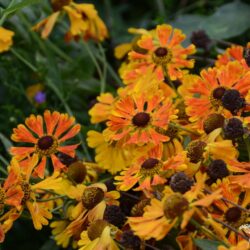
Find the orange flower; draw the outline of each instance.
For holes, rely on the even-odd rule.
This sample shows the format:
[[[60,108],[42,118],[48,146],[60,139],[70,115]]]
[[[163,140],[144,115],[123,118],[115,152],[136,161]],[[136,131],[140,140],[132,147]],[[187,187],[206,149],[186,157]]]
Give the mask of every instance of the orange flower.
[[[249,66],[248,66],[244,57],[244,47],[237,45],[232,45],[231,47],[226,49],[226,50],[223,54],[219,55],[217,60],[215,63],[216,67],[219,67],[227,65],[229,62],[233,61],[237,61],[241,63],[242,65],[246,70],[249,69]],[[250,48],[250,42],[249,42],[246,47],[249,48]]]
[[[31,174],[38,161],[38,155],[34,154],[31,158],[26,165],[25,171],[23,171],[18,162],[14,158],[12,161],[9,170],[9,175],[13,178],[12,185],[15,186],[20,186],[22,190],[23,194],[20,210],[21,214],[25,207],[29,210],[35,229],[40,230],[43,225],[48,225],[48,219],[52,219],[52,215],[48,208],[45,204],[37,202],[37,197],[41,191],[45,189],[54,190],[61,189],[61,185],[62,179],[58,177],[58,173],[56,173],[50,177],[48,177],[40,182],[34,184],[30,184],[30,180]]]
[[[194,96],[184,96],[187,107],[186,112],[190,117],[190,121],[195,123],[196,128],[203,130],[203,123],[209,114],[215,113],[219,113],[229,117],[236,113],[244,107],[244,98],[247,94],[249,90],[250,84],[250,72],[246,72],[239,62],[235,61],[230,63],[223,67],[219,69],[215,68],[210,68],[207,70],[201,70],[201,77],[194,81],[192,85],[188,88],[188,92]]]
[[[194,60],[188,60],[187,56],[195,52],[195,45],[190,45],[185,49],[180,43],[185,39],[185,35],[178,29],[174,29],[169,25],[163,24],[156,27],[154,34],[151,33],[143,35],[141,39],[137,42],[140,47],[145,50],[142,54],[138,51],[132,51],[128,54],[131,61],[138,61],[140,68],[142,62],[149,67],[153,65],[154,69],[157,73],[159,79],[163,80],[165,75],[165,77],[169,76],[172,80],[176,80],[178,78],[182,78],[183,74],[182,68],[192,68],[194,64]],[[165,68],[166,72],[163,72],[163,68]]]
[[[71,156],[74,156],[78,144],[70,145],[63,145],[64,142],[78,134],[80,130],[80,125],[78,124],[74,125],[75,119],[74,117],[69,117],[68,114],[61,114],[56,111],[52,113],[50,111],[46,110],[43,117],[39,115],[38,116],[32,115],[25,120],[25,125],[21,124],[16,128],[12,131],[14,132],[11,137],[12,141],[32,144],[32,146],[22,147],[11,147],[10,151],[13,156],[22,161],[20,164],[25,167],[26,162],[31,154],[39,156],[40,162],[37,166],[35,170],[36,174],[40,177],[43,178],[46,165],[46,161],[48,157],[51,158],[53,165],[55,170],[60,170],[65,167],[59,160],[55,154],[58,152],[61,152]],[[43,129],[45,124],[46,130]]]
[[[240,196],[242,190],[237,186],[231,184],[228,178],[224,178],[223,180],[219,180],[211,186],[212,191],[220,189],[222,190],[222,196],[228,200],[236,204],[236,205],[231,204],[231,203],[218,200],[213,202],[216,206],[216,210],[211,212],[211,217],[217,219],[238,230],[242,225],[250,222],[249,213],[244,210],[244,211],[239,207],[246,208],[250,201],[250,195],[249,190],[244,193]],[[215,230],[218,235],[224,240],[228,240],[231,244],[236,244],[240,236],[236,233],[229,229],[228,227],[222,228],[221,224],[215,221],[209,223]],[[227,237],[224,236],[227,235]]]
[[[182,171],[186,169],[185,161],[186,159],[185,154],[181,153],[171,158],[166,161],[162,161],[163,151],[163,146],[164,145],[160,144],[150,149],[140,157],[138,159],[131,161],[135,163],[120,173],[120,176],[116,176],[115,180],[119,181],[116,184],[119,190],[126,191],[130,189],[136,184],[138,183],[138,187],[133,190],[138,191],[144,191],[148,197],[153,190],[153,187],[157,185],[164,184],[167,180],[166,178],[173,174],[174,172],[178,171]]]
[[[14,221],[18,219],[20,215],[15,208],[11,208],[11,209],[0,217],[0,243],[3,243],[5,239],[5,234],[12,228],[13,224]]]
[[[122,140],[126,144],[133,144],[142,145],[148,143],[158,144],[163,141],[168,141],[169,137],[158,132],[158,130],[167,130],[169,122],[176,118],[177,110],[174,109],[170,100],[165,98],[159,94],[155,94],[150,97],[145,93],[138,96],[133,95],[121,97],[116,103],[112,111],[107,124],[108,128],[104,132],[104,136],[109,140],[113,140],[117,141]]]
[[[220,189],[210,195],[204,195],[202,192],[205,185],[206,176],[199,173],[196,176],[197,183],[189,191],[184,194],[176,193],[172,191],[169,187],[166,187],[164,192],[165,194],[161,201],[154,198],[151,200],[151,204],[145,207],[143,216],[139,217],[129,217],[128,222],[132,230],[140,237],[146,240],[153,238],[160,240],[164,238],[168,233],[177,223],[179,218],[181,219],[180,228],[184,229],[194,214],[195,213],[200,214],[199,209],[201,207],[208,207],[215,200],[221,198]]]

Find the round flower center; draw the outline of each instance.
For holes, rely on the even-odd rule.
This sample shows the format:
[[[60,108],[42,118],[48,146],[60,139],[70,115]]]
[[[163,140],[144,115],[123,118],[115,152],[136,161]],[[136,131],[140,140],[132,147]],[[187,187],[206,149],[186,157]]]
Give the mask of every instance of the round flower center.
[[[48,149],[52,146],[54,141],[52,137],[50,136],[45,136],[41,138],[38,140],[38,145],[39,149],[43,150],[47,150]]]
[[[142,168],[147,169],[151,169],[155,167],[159,162],[159,160],[154,158],[150,158],[146,160],[145,160],[141,166]]]
[[[175,192],[179,192],[183,194],[191,189],[191,187],[193,184],[193,180],[190,179],[186,174],[182,172],[178,172],[171,177],[170,184],[171,189]]]
[[[197,163],[201,160],[203,159],[203,155],[206,145],[206,143],[202,141],[197,140],[190,142],[187,148],[187,155],[192,163]]]
[[[94,208],[94,207],[102,201],[104,197],[104,192],[101,188],[95,187],[89,187],[85,189],[82,196],[82,202],[85,208],[90,209]]]
[[[136,250],[141,249],[141,241],[139,237],[135,235],[134,235],[133,231],[129,230],[128,231],[124,231],[121,237],[121,243],[124,248],[125,246],[125,249],[134,249]]]
[[[216,179],[221,179],[229,175],[229,171],[228,171],[226,163],[222,160],[218,159],[218,160],[211,161],[213,162],[208,166],[207,172],[210,178],[214,181],[218,180]]]
[[[167,219],[173,219],[178,216],[181,216],[188,208],[189,203],[188,202],[181,194],[176,193],[176,194],[171,195],[165,200],[164,205],[164,215],[165,215]]]
[[[82,162],[78,161],[73,163],[68,167],[68,175],[69,179],[79,184],[83,182],[86,176],[87,172],[85,165]]]
[[[242,121],[236,118],[233,118],[229,119],[227,124],[226,125],[224,129],[224,134],[227,139],[236,139],[243,136],[244,134],[244,130],[243,126]]]
[[[70,4],[72,0],[51,0],[51,4],[53,9],[55,12],[58,11],[62,10],[63,7]]]
[[[222,102],[222,106],[228,110],[233,114],[236,115],[239,110],[245,106],[245,99],[241,97],[241,96],[238,90],[232,89],[228,89],[230,90],[226,90],[221,100]]]
[[[233,207],[229,208],[226,212],[225,217],[228,222],[237,222],[241,217],[241,213],[242,213],[240,209],[237,207]]]
[[[160,47],[158,48],[153,52],[152,59],[153,60],[155,64],[159,65],[163,65],[169,63],[171,61],[172,57],[172,52],[166,48],[164,47]]]
[[[222,104],[221,100],[224,94],[227,89],[226,87],[220,86],[213,90],[210,96],[210,100],[211,104],[215,107],[214,108],[218,109],[218,107],[222,105]]]
[[[162,165],[161,161],[160,161],[157,159],[153,158],[149,158],[142,163],[140,171],[141,176],[144,178],[148,176],[152,177],[153,176],[156,174],[159,174],[160,169]]]
[[[120,207],[115,205],[111,205],[106,207],[104,215],[104,219],[110,223],[111,224],[119,228],[121,228],[124,224],[126,220],[126,217],[124,213],[122,212]]]
[[[132,118],[132,122],[135,126],[140,127],[144,127],[149,123],[150,119],[150,115],[148,113],[144,112],[140,112],[138,113]]]
[[[157,57],[163,57],[167,55],[168,54],[168,50],[167,49],[163,47],[158,47],[160,48],[157,48],[154,52]]]
[[[47,135],[38,139],[38,141],[35,147],[36,147],[36,153],[40,154],[42,156],[48,156],[52,154],[56,153],[58,145],[58,142],[56,138],[52,136]]]
[[[213,97],[218,100],[222,100],[221,99],[223,96],[226,90],[227,89],[223,87],[219,87],[215,89],[214,88],[212,95],[213,93]]]
[[[97,220],[93,222],[92,222],[88,228],[87,231],[88,236],[91,241],[92,241],[101,236],[102,233],[106,226],[110,225],[109,224],[107,221],[103,220]]]
[[[30,199],[31,189],[29,183],[25,181],[24,180],[21,184],[22,192],[23,190],[24,195],[22,199],[22,202],[21,203],[23,204]]]
[[[218,128],[219,128],[223,127],[225,118],[222,115],[214,113],[215,114],[210,114],[204,122],[203,125],[204,131],[208,134],[214,130]]]

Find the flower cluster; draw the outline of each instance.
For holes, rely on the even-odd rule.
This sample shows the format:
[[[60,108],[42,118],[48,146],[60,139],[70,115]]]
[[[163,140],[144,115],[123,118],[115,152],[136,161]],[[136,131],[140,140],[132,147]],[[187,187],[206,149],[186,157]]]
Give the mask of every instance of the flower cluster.
[[[128,30],[135,36],[131,42],[117,46],[115,50],[115,56],[122,61],[118,72],[124,84],[114,93],[106,92],[99,95],[96,102],[89,110],[90,121],[99,129],[87,131],[87,145],[95,152],[93,161],[80,158],[77,149],[80,144],[84,143],[81,138],[81,125],[75,122],[75,118],[68,114],[47,110],[39,115],[32,114],[14,129],[11,138],[14,144],[9,150],[12,157],[0,189],[0,242],[4,241],[6,233],[10,230],[17,219],[29,216],[32,220],[35,229],[40,230],[43,226],[50,225],[53,237],[57,244],[64,248],[71,246],[80,250],[153,249],[168,249],[167,238],[174,231],[176,244],[183,250],[196,250],[196,240],[213,240],[217,242],[219,250],[249,250],[250,229],[245,226],[250,220],[250,162],[250,68],[249,55],[242,46],[234,45],[218,56],[213,67],[202,69],[198,75],[191,72],[195,62],[192,56],[196,51],[194,43],[184,47],[185,36],[182,31],[166,24],[162,24],[151,30],[137,29]],[[70,0],[55,0],[51,3],[53,10],[52,14],[34,26],[34,30],[41,31],[42,38],[47,38],[60,16],[67,15],[71,22],[65,38],[104,40],[108,35],[107,30],[92,4],[77,4]],[[12,43],[13,32],[0,27],[0,52],[9,50]],[[42,84],[37,84],[27,90],[28,99],[33,103],[38,92],[40,103],[46,102]],[[246,152],[249,159],[242,157],[241,152]]]

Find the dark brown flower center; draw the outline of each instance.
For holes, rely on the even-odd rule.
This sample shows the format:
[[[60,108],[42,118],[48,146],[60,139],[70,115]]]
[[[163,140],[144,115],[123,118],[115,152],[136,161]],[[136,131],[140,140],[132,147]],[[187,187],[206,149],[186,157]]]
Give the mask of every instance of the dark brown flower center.
[[[135,126],[140,127],[144,127],[149,123],[150,119],[150,115],[148,113],[144,112],[140,112],[138,113],[132,118],[132,122]]]
[[[157,57],[163,57],[167,55],[168,54],[168,50],[167,49],[163,47],[158,47],[160,48],[157,48],[154,52]]]
[[[48,149],[53,145],[54,141],[54,139],[50,136],[45,136],[39,139],[37,144],[38,144],[39,149],[43,150],[47,150]]]
[[[244,134],[244,129],[242,121],[237,118],[233,118],[229,119],[225,127],[224,128],[224,132],[225,138],[233,140],[243,136]]]
[[[234,89],[230,89],[226,90],[221,100],[222,102],[222,106],[227,109],[234,115],[236,115],[238,111],[244,107],[245,107],[246,103],[244,98],[243,98],[238,90]]]
[[[218,179],[221,179],[229,175],[229,171],[228,171],[226,163],[222,160],[218,159],[217,160],[213,160],[209,166],[208,167],[207,172],[210,178],[215,181]]]
[[[86,167],[82,162],[78,161],[73,163],[68,167],[68,176],[70,180],[72,180],[77,183],[82,183],[84,180],[86,176],[87,172]]]
[[[122,211],[120,207],[115,205],[109,205],[108,207],[107,205],[104,213],[104,217],[103,217],[106,221],[115,226],[119,228],[121,228],[124,224],[126,220],[126,216],[125,215]]]
[[[197,140],[190,142],[187,148],[187,155],[192,163],[197,163],[201,160],[203,159],[203,155],[206,145],[206,143],[202,141]]]
[[[82,202],[85,208],[90,209],[94,208],[94,207],[102,201],[104,197],[104,192],[101,188],[95,187],[89,187],[84,190],[82,198]]]
[[[151,169],[155,167],[159,162],[159,160],[154,158],[150,158],[146,160],[145,160],[141,166],[143,169]]]
[[[92,222],[88,228],[87,231],[88,236],[91,241],[92,241],[101,236],[102,233],[106,226],[110,225],[109,224],[107,221],[103,220],[97,220],[93,222]]]
[[[188,208],[189,203],[188,202],[181,194],[175,193],[177,194],[170,195],[166,200],[164,204],[164,213],[167,219],[173,219],[178,216],[181,216]]]
[[[236,207],[233,207],[229,208],[226,212],[225,217],[227,221],[231,223],[236,222],[241,218],[242,210],[241,212],[240,208]]]
[[[183,194],[191,189],[191,188],[193,184],[194,183],[192,179],[191,179],[183,172],[178,172],[171,177],[170,184],[171,189],[175,192],[179,192]]]
[[[221,100],[221,99],[223,96],[226,90],[227,89],[223,87],[219,87],[215,89],[214,89],[212,94],[215,99],[220,100]]]
[[[225,118],[222,115],[214,113],[215,114],[210,114],[204,122],[203,127],[205,132],[208,134],[214,130],[218,128],[222,128],[223,127]]]

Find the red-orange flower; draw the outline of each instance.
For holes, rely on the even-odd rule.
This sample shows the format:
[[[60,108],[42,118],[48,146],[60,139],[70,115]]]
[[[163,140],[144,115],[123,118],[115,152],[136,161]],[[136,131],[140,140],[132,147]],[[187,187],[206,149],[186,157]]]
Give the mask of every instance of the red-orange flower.
[[[134,51],[129,52],[129,56],[131,61],[138,61],[140,67],[146,65],[150,67],[153,65],[158,75],[159,79],[164,79],[163,67],[166,67],[167,74],[172,80],[176,80],[178,78],[182,78],[183,74],[182,68],[192,68],[194,64],[194,60],[188,60],[187,56],[195,52],[195,45],[190,45],[185,49],[181,44],[185,38],[185,36],[180,29],[174,29],[169,25],[164,24],[157,26],[155,31],[144,35],[142,37],[138,42],[138,44],[142,49],[146,50],[146,53],[142,53]],[[142,64],[144,61],[144,65]]]
[[[170,100],[165,98],[161,95],[157,93],[152,96],[148,96],[148,94],[143,93],[138,96],[133,95],[121,97],[121,99],[117,101],[112,111],[107,124],[108,128],[105,132],[107,139],[116,141],[123,140],[125,144],[133,144],[142,145],[148,143],[158,144],[161,142],[169,140],[169,137],[159,132],[159,130],[167,130],[170,121],[176,119],[177,110],[174,109],[172,104]]]
[[[234,61],[238,61],[242,64],[245,69],[249,69],[249,66],[248,66],[244,57],[244,47],[238,45],[234,45],[229,48],[227,48],[225,52],[223,54],[219,55],[217,60],[215,63],[216,67],[224,66],[228,64],[229,62]],[[250,49],[250,42],[247,44],[247,48]]]
[[[220,69],[216,68],[210,68],[206,70],[201,70],[201,77],[197,78],[190,87],[187,87],[188,92],[194,96],[188,95],[184,96],[187,107],[186,112],[190,116],[190,122],[195,122],[195,126],[199,129],[202,129],[203,123],[207,116],[213,113],[219,113],[229,117],[236,113],[244,107],[244,98],[247,94],[249,90],[250,84],[250,72],[246,72],[245,70],[239,62],[235,61],[228,64]]]
[[[80,124],[75,124],[75,118],[71,117],[67,114],[61,114],[55,111],[51,113],[50,111],[46,110],[43,116],[39,115],[38,116],[32,115],[25,120],[25,125],[19,124],[17,128],[13,129],[13,133],[11,139],[16,142],[28,143],[32,145],[25,147],[22,146],[18,147],[12,147],[10,150],[11,154],[21,161],[20,165],[25,166],[25,162],[29,159],[27,158],[32,154],[36,154],[39,156],[40,162],[36,167],[35,171],[38,176],[43,178],[46,165],[46,161],[48,157],[51,158],[53,165],[55,170],[60,170],[64,168],[64,166],[59,160],[56,155],[57,152],[61,152],[70,156],[74,156],[78,144],[70,145],[63,145],[64,142],[78,134],[80,130]],[[46,129],[43,129],[45,125]]]

